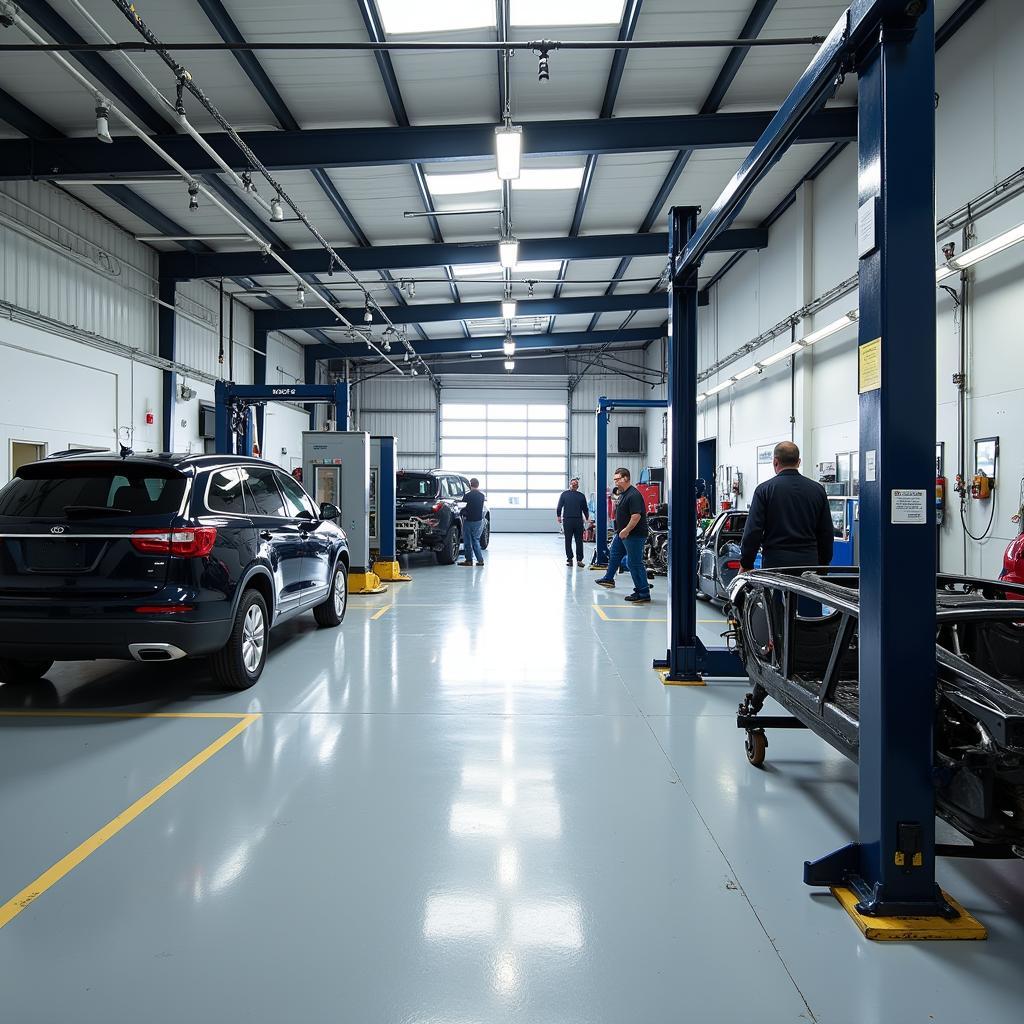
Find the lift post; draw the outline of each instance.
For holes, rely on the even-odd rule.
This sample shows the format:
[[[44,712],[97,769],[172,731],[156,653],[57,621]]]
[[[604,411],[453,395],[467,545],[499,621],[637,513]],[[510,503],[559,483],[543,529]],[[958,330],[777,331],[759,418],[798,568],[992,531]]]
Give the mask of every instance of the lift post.
[[[383,581],[390,582],[410,581],[411,577],[402,572],[397,556],[396,533],[396,439],[392,436],[371,436],[370,495],[370,543],[372,548],[376,545],[377,554],[371,570]]]
[[[215,387],[215,449],[218,454],[252,454],[248,407],[272,401],[290,401],[308,403],[331,403],[335,408],[335,423],[346,424],[348,415],[348,384],[343,381],[330,385],[240,385],[226,381],[217,381]],[[243,424],[239,430],[236,414],[240,408],[244,413]]]
[[[859,171],[858,191],[860,460],[861,494],[859,840],[803,868],[807,885],[830,886],[861,926],[878,918],[906,919],[900,937],[938,937],[934,923],[959,916],[935,883],[933,716],[935,693],[935,520],[932,500],[935,434],[934,163],[934,4],[928,0],[857,0],[843,15],[696,232],[673,211],[673,225],[688,241],[672,241],[673,289],[698,267],[713,238],[731,224],[751,192],[791,144],[801,123],[828,100],[847,71],[858,73]],[[687,431],[674,426],[669,443],[690,441]],[[953,920],[942,937],[964,937]],[[686,342],[673,317],[672,340]],[[676,348],[671,363],[690,364]]]
[[[667,409],[668,405],[667,400],[643,399],[611,399],[601,395],[598,400],[598,407],[596,411],[596,445],[595,536],[596,546],[592,568],[607,568],[609,554],[607,537],[608,527],[607,505],[608,437],[609,413],[615,409],[639,409],[658,408]]]

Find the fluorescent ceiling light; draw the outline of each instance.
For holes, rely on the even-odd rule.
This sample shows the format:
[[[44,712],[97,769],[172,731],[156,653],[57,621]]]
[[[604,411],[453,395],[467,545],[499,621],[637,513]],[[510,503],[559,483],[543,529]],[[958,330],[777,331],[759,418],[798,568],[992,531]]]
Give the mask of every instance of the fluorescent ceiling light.
[[[514,360],[506,360],[504,363],[504,369],[510,372],[514,370],[515,366]]]
[[[520,263],[516,266],[514,272],[518,274],[539,274],[559,271],[561,267],[561,261],[557,260],[549,261],[531,261]]]
[[[1024,239],[1024,222],[986,242],[971,247],[949,261],[949,266],[959,270],[963,270],[991,256],[1001,252]]]
[[[494,170],[477,172],[450,173],[440,174],[427,174],[426,179],[428,187],[431,193],[436,196],[501,191],[501,182]]]
[[[378,0],[377,4],[385,32],[389,34],[417,34],[476,28],[495,27],[495,6],[492,0],[461,0],[445,3],[425,3],[420,0]]]
[[[508,269],[515,268],[518,260],[519,242],[513,237],[510,236],[499,240],[499,254],[501,267]]]
[[[620,23],[625,0],[558,0],[557,4],[549,0],[511,0],[510,13],[510,25],[515,26],[564,26]]]
[[[947,278],[955,274],[959,273],[958,269],[948,264],[942,264],[936,268],[936,283],[940,283]]]
[[[709,397],[716,394],[735,383],[735,379],[730,377],[714,387],[707,390],[706,395]]]
[[[521,171],[522,139],[522,127],[513,125],[509,123],[495,128],[495,135],[497,172],[498,177],[503,180],[514,180],[519,179]]]
[[[734,375],[734,379],[737,381],[744,379],[758,372],[759,372],[759,367],[755,364],[739,372]]]
[[[858,317],[858,311],[852,310],[838,319],[827,325],[803,337],[801,342],[806,346],[811,345],[843,329],[856,321]]]
[[[700,392],[702,393],[698,393],[696,397],[697,401],[701,401],[707,398],[708,397],[706,393]]]
[[[516,311],[517,305],[516,300],[512,299],[502,300],[502,318],[512,320],[516,315]]]
[[[793,343],[782,350],[766,358],[759,360],[760,366],[770,366],[785,359],[798,352],[803,346],[798,343]]]
[[[524,168],[517,180],[513,181],[512,188],[516,190],[574,190],[579,188],[582,182],[584,167],[551,167],[549,168]]]
[[[510,358],[510,357],[514,356],[516,348],[516,343],[511,337],[507,337],[503,344],[503,351],[505,356]]]

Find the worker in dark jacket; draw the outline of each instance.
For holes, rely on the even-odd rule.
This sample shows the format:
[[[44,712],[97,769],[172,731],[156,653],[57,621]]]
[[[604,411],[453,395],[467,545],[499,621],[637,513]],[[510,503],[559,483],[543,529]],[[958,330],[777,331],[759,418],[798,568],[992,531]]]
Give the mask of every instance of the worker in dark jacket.
[[[566,558],[566,565],[571,566],[573,562],[573,540],[575,542],[577,565],[582,568],[584,564],[583,536],[585,524],[589,523],[589,508],[585,495],[579,491],[579,478],[573,478],[570,482],[568,490],[562,492],[556,508],[556,518],[563,528]]]
[[[758,485],[754,492],[741,542],[740,572],[749,571],[753,566],[759,547],[762,551],[762,568],[772,568],[829,565],[832,561],[834,533],[827,496],[823,486],[799,473],[800,453],[797,444],[783,441],[776,445],[773,454],[774,477]]]

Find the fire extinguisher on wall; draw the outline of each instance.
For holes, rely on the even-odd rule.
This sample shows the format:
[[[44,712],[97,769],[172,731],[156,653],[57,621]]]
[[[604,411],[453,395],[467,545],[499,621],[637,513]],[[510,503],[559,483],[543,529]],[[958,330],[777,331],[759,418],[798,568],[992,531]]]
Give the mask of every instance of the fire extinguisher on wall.
[[[941,526],[944,521],[946,499],[947,479],[943,476],[937,476],[935,486],[935,495],[936,525]]]

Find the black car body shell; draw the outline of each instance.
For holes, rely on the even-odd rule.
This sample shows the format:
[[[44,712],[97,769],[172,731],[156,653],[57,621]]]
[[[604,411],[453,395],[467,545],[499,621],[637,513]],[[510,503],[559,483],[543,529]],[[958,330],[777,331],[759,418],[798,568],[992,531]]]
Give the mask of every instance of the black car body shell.
[[[1024,587],[967,577],[944,575],[937,577],[936,699],[934,709],[936,813],[976,843],[1024,846]],[[766,698],[771,696],[804,724],[853,761],[859,756],[858,571],[854,567],[754,571],[739,576],[730,588],[728,612],[733,623],[736,646],[755,689],[741,709],[744,728],[753,726]],[[798,600],[821,603],[825,614],[807,617],[798,613]]]

